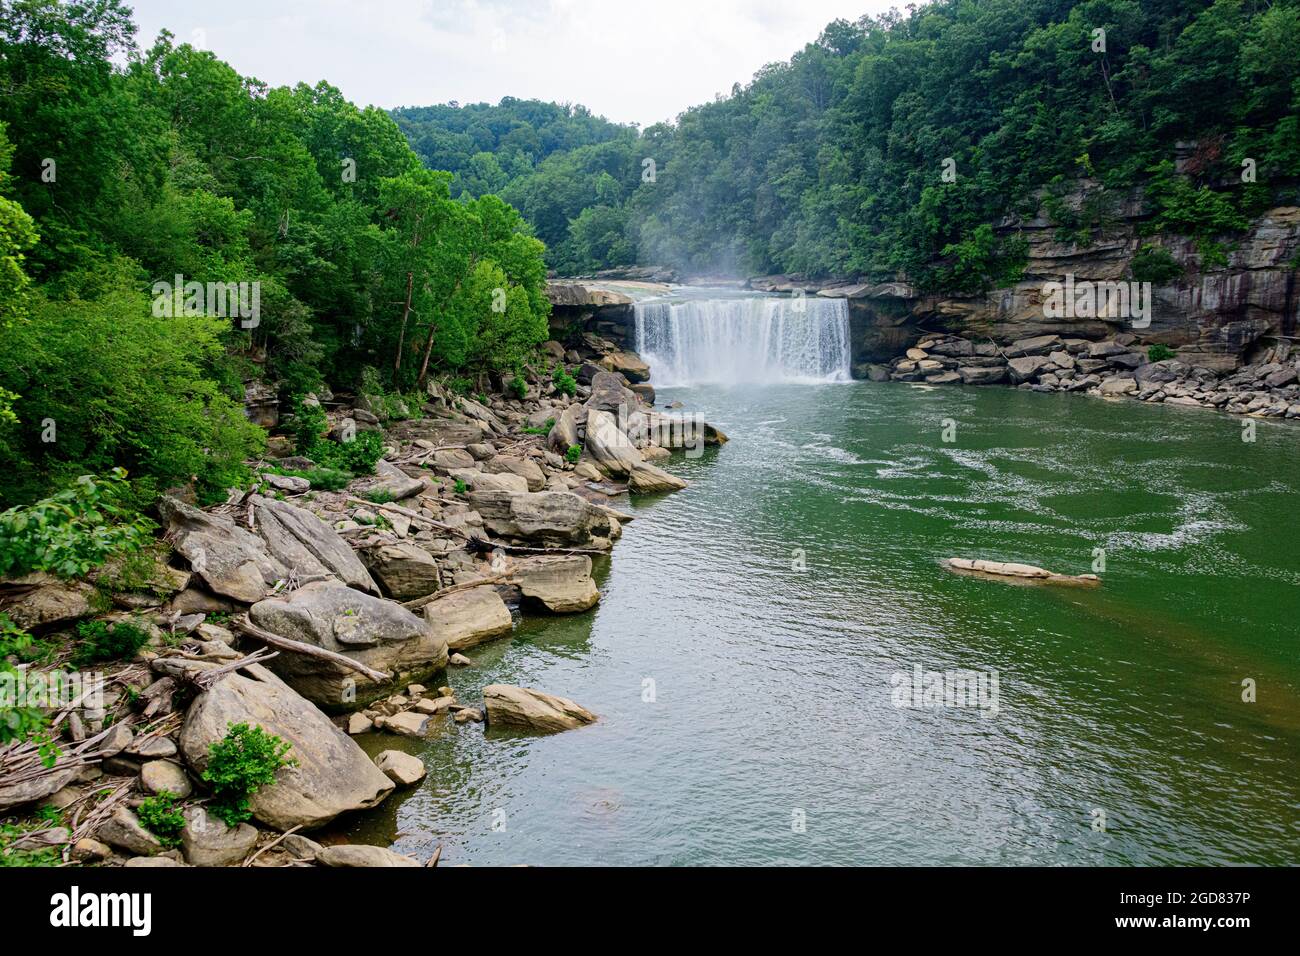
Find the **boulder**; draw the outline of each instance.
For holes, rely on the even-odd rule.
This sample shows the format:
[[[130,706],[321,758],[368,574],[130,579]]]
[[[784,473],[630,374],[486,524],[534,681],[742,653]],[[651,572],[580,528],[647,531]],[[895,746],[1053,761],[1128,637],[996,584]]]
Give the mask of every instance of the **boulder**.
[[[1112,378],[1101,382],[1099,389],[1101,396],[1119,396],[1135,393],[1138,389],[1136,381],[1132,378]]]
[[[278,581],[288,577],[288,569],[270,554],[263,539],[239,527],[227,519],[205,513],[170,496],[163,496],[158,506],[172,544],[213,592],[249,604],[262,600]]]
[[[518,494],[496,491],[476,491],[469,494],[470,503],[480,515],[485,528],[495,535],[545,547],[577,547],[605,550],[612,548],[610,518],[604,511],[571,492],[543,492]]]
[[[134,812],[126,807],[118,807],[109,819],[100,825],[96,833],[97,839],[109,845],[126,851],[134,855],[149,856],[162,851],[162,845],[158,838],[144,827]]]
[[[44,630],[71,623],[95,613],[95,589],[83,581],[64,581],[44,572],[36,572],[0,583],[0,607],[13,623],[27,630]]]
[[[375,758],[375,765],[399,786],[412,786],[424,778],[427,772],[423,763],[419,758],[399,750],[385,750]]]
[[[586,451],[597,464],[617,476],[627,476],[644,464],[642,455],[624,432],[620,430],[613,416],[596,408],[589,408],[586,429]]]
[[[940,563],[949,570],[960,573],[990,578],[1031,583],[1057,584],[1093,587],[1100,585],[1100,579],[1096,574],[1070,575],[1061,575],[1036,566],[1019,563],[990,561],[979,559],[949,558]]]
[[[434,467],[446,471],[471,468],[475,465],[476,457],[467,450],[455,449],[439,449],[434,452],[433,461]]]
[[[37,777],[14,783],[5,783],[0,779],[0,813],[6,812],[12,808],[48,798],[76,779],[82,768],[80,765],[59,767],[57,760],[53,768]]]
[[[1005,349],[1004,354],[1009,358],[1029,356],[1044,356],[1063,347],[1063,342],[1061,336],[1054,334],[1048,334],[1017,340]]]
[[[1007,366],[997,365],[999,366],[974,367],[962,366],[957,370],[963,383],[969,385],[988,385],[1000,383],[1007,377]]]
[[[377,717],[375,724],[378,728],[404,736],[419,738],[425,736],[429,727],[429,716],[415,711],[406,711],[390,715]]]
[[[1049,360],[1044,354],[1011,358],[1007,363],[1013,382],[1022,382],[1034,379],[1044,367],[1050,364]]]
[[[628,484],[629,490],[641,493],[663,492],[683,489],[688,486],[688,482],[661,469],[656,466],[643,461],[628,477]]]
[[[597,364],[601,365],[613,372],[622,374],[631,384],[647,382],[650,378],[650,367],[640,356],[633,352],[615,352],[601,358]]]
[[[419,863],[411,858],[403,856],[383,847],[352,844],[341,844],[322,848],[316,853],[316,862],[320,865],[330,867],[362,868],[385,867],[420,867]]]
[[[332,581],[308,584],[284,597],[271,598],[254,605],[249,614],[255,624],[278,635],[346,655],[371,668],[392,674],[391,682],[375,682],[366,675],[330,661],[282,649],[270,666],[308,699],[326,708],[350,707],[391,692],[393,687],[432,675],[445,667],[448,653],[446,642],[415,614],[395,602],[370,596]]]
[[[438,565],[429,552],[407,541],[381,544],[361,552],[366,564],[385,595],[399,601],[411,600],[434,592],[442,585]]]
[[[253,495],[251,501],[258,531],[266,542],[269,552],[284,565],[294,569],[300,577],[315,575],[332,575],[349,586],[374,594],[380,593],[378,587],[352,549],[335,531],[310,512],[285,502]]]
[[[390,494],[392,500],[401,500],[412,496],[424,489],[425,484],[422,479],[410,476],[385,460],[381,459],[376,462],[375,475],[361,480],[355,486],[353,493],[361,495],[372,494]]]
[[[466,487],[471,490],[492,491],[505,491],[515,493],[529,491],[529,482],[523,476],[511,473],[491,473],[484,471],[461,469],[449,472],[449,476],[455,480],[463,481]]]
[[[510,633],[513,627],[512,615],[495,588],[491,584],[450,593],[425,605],[424,612],[429,629],[452,651],[459,651]]]
[[[281,831],[297,826],[312,828],[325,825],[342,813],[374,807],[393,791],[393,783],[377,768],[356,743],[307,700],[279,681],[253,679],[241,673],[230,673],[198,696],[190,707],[180,735],[180,748],[190,768],[199,775],[207,767],[210,745],[224,738],[230,725],[242,723],[255,724],[287,741],[295,764],[278,770],[275,782],[258,790],[250,799],[250,808],[258,821]]]
[[[483,463],[484,471],[490,474],[511,474],[524,478],[527,484],[525,490],[534,492],[542,490],[545,486],[546,479],[540,467],[532,460],[513,456],[499,455]]]
[[[190,796],[193,788],[188,776],[180,765],[170,760],[160,759],[146,762],[141,769],[141,786],[151,794],[171,793],[182,799]]]
[[[256,845],[258,838],[258,829],[244,822],[232,828],[218,818],[209,816],[204,807],[192,807],[185,812],[186,821],[181,834],[181,846],[186,862],[195,866],[221,867],[239,865]]]
[[[626,386],[620,376],[602,369],[596,372],[591,379],[591,393],[585,403],[588,408],[617,414],[622,407],[625,414],[638,407],[640,403],[635,393]]]
[[[580,443],[579,436],[579,427],[585,424],[585,408],[580,405],[570,405],[558,416],[547,437],[547,446],[562,455],[567,453],[569,447]]]
[[[599,602],[600,594],[591,577],[591,558],[586,555],[544,555],[519,560],[512,572],[525,599],[538,603],[553,613],[573,613],[587,610]]]
[[[482,689],[488,725],[516,727],[551,733],[575,728],[594,722],[597,716],[569,699],[548,694],[534,689],[494,683]]]

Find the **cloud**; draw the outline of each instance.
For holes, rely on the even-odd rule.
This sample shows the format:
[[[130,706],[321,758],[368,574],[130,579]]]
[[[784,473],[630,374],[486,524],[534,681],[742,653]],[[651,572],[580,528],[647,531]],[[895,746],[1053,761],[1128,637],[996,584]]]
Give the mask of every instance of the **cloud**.
[[[387,107],[445,102],[495,102],[504,96],[582,103],[614,120],[647,124],[666,119],[747,81],[763,64],[789,58],[833,19],[880,12],[890,4],[876,0],[536,0],[283,0],[274,4],[261,0],[134,0],[141,43],[147,45],[164,26],[184,42],[200,29],[208,47],[243,73],[275,85],[328,80],[356,102]]]

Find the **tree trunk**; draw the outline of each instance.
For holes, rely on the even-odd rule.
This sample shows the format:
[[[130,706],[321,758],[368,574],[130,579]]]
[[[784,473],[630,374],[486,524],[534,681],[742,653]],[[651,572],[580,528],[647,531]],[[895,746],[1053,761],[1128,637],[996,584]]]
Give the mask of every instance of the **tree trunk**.
[[[413,271],[408,271],[408,281],[403,313],[394,367],[395,373],[400,372],[404,348],[405,334],[410,314],[413,288]]]

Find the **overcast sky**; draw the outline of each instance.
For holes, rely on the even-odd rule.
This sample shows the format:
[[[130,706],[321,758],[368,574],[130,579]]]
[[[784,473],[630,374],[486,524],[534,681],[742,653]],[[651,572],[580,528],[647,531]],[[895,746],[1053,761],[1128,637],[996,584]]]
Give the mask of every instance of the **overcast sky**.
[[[242,73],[275,85],[328,80],[354,102],[388,107],[449,102],[495,102],[505,95],[582,104],[613,120],[647,125],[665,119],[748,80],[763,64],[788,58],[835,18],[853,19],[888,9],[890,0],[133,0],[127,2],[135,9],[139,44],[147,47],[162,27],[171,30],[179,41],[205,46]]]

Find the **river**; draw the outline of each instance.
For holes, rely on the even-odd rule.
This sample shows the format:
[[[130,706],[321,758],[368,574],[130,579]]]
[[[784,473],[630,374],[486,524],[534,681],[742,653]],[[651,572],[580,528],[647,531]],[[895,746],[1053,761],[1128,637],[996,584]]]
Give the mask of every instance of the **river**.
[[[760,384],[694,384],[660,389],[659,404],[680,401],[726,430],[732,442],[693,459],[678,453],[668,467],[692,482],[687,490],[626,505],[637,516],[597,573],[603,601],[587,615],[522,621],[512,638],[471,649],[478,666],[449,675],[460,700],[475,701],[485,683],[524,684],[572,698],[602,716],[598,725],[543,738],[448,723],[423,742],[377,734],[358,738],[370,752],[400,746],[424,758],[429,778],[349,826],[347,835],[424,856],[442,842],[444,864],[1283,864],[1300,860],[1300,547],[1300,427],[1259,420],[1254,442],[1243,442],[1239,420],[1213,412],[993,388],[918,389],[901,383],[770,381]],[[953,575],[938,563],[951,555],[1022,561],[1077,575],[1105,560],[1100,589],[1023,587]],[[900,707],[897,687],[919,669],[997,676],[995,706]]]

